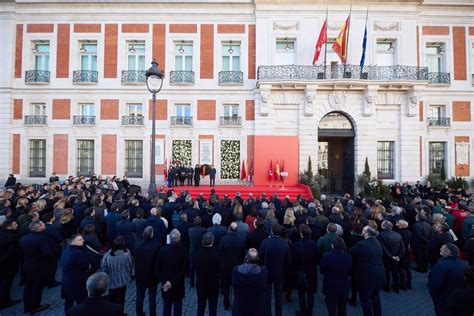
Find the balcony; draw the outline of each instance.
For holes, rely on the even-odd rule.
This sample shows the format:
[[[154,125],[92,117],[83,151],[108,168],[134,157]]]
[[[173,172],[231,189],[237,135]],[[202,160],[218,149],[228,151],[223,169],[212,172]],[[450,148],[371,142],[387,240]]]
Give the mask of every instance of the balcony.
[[[27,70],[29,71],[25,71],[25,83],[28,84],[46,84],[50,83],[50,71],[40,70]]]
[[[47,125],[47,116],[45,115],[25,115],[24,120],[24,124],[27,125]]]
[[[144,124],[144,117],[142,116],[122,116],[122,125],[125,126],[143,126]]]
[[[444,117],[428,117],[428,126],[433,127],[450,127],[450,118]]]
[[[239,71],[221,71],[220,73],[219,71],[219,76],[218,81],[219,85],[241,85],[243,82],[243,72]]]
[[[73,116],[73,125],[84,126],[94,126],[95,124],[95,116],[84,116],[77,115]]]
[[[171,126],[178,126],[191,127],[193,124],[193,118],[190,116],[172,116],[171,119]]]
[[[219,123],[221,127],[238,127],[242,126],[242,117],[238,116],[221,116],[219,119]]]
[[[400,65],[390,66],[368,66],[361,69],[360,65],[339,65],[317,66],[294,65],[272,66],[258,66],[258,81],[311,81],[335,79],[338,80],[359,80],[382,81],[428,81],[428,67],[404,66]]]
[[[122,84],[142,84],[146,82],[145,73],[145,71],[137,70],[123,70],[121,80]]]
[[[190,85],[194,84],[194,71],[171,71],[170,74],[170,84],[179,85]]]
[[[450,85],[450,73],[433,72],[429,72],[428,75],[428,79],[430,84],[435,84]]]
[[[97,71],[87,70],[76,70],[74,71],[73,72],[73,83],[78,84],[94,84],[98,83],[98,73]]]

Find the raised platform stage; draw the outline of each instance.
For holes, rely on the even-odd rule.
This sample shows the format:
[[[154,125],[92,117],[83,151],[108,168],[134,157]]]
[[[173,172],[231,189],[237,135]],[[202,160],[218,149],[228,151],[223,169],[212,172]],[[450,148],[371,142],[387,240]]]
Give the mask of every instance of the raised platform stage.
[[[264,193],[269,197],[272,197],[274,193],[277,193],[279,198],[282,199],[288,196],[293,200],[300,194],[306,199],[313,198],[312,194],[308,186],[302,185],[287,187],[286,185],[283,190],[280,185],[279,188],[267,186],[257,186],[227,185],[217,185],[211,188],[208,184],[197,187],[193,186],[177,186],[172,189],[179,195],[182,190],[185,190],[189,192],[193,198],[196,198],[201,192],[207,200],[209,197],[211,189],[214,189],[220,198],[224,196],[227,192],[230,198],[234,198],[236,193],[240,192],[243,199],[247,198],[249,193],[253,193],[254,199]],[[166,186],[164,190],[169,190]]]

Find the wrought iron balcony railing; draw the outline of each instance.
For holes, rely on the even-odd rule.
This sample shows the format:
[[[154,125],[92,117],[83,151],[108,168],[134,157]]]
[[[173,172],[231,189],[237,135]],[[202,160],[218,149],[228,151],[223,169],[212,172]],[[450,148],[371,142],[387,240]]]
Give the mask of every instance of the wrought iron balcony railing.
[[[171,71],[170,74],[170,84],[182,84],[186,85],[190,84],[194,84],[194,71]]]
[[[27,70],[29,71],[25,71],[25,83],[29,84],[40,83],[49,83],[50,81],[50,71],[40,70]]]
[[[242,84],[243,82],[243,72],[241,71],[221,71],[220,73],[219,71],[219,76],[218,80],[219,84],[223,85]]]
[[[347,79],[364,80],[391,81],[410,81],[416,80],[428,81],[428,67],[404,66],[400,65],[390,66],[367,66],[362,68],[358,65],[331,65],[325,66],[287,65],[282,66],[258,66],[258,80],[282,81],[283,80],[326,80],[330,79],[349,80]]]
[[[142,116],[122,116],[122,125],[131,126],[143,126],[144,124],[144,117]]]
[[[450,73],[434,72],[429,72],[428,75],[428,79],[431,84],[445,84],[449,85],[450,83]]]
[[[450,127],[450,118],[444,117],[428,117],[428,126],[441,127]]]
[[[192,126],[193,122],[193,118],[190,116],[172,116],[171,119],[171,125],[174,126]]]
[[[76,70],[74,71],[73,72],[73,83],[97,83],[98,81],[98,71],[86,70]]]
[[[25,125],[46,125],[47,123],[47,116],[45,115],[25,115],[24,120]]]
[[[220,125],[223,126],[241,126],[242,124],[242,117],[238,116],[221,116],[220,119]]]
[[[146,80],[145,75],[145,71],[137,70],[123,70],[122,73],[121,82],[124,83],[130,84],[131,83],[145,83]]]
[[[88,126],[95,125],[95,116],[84,116],[77,115],[73,116],[73,125],[84,125]]]

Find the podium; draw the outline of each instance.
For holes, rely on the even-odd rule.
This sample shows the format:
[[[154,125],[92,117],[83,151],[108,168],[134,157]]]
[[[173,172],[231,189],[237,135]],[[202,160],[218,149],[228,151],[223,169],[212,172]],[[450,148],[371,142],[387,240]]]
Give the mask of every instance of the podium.
[[[288,176],[288,172],[285,171],[280,173],[280,177],[282,178],[282,188],[281,186],[280,190],[285,190],[284,183],[284,179]]]

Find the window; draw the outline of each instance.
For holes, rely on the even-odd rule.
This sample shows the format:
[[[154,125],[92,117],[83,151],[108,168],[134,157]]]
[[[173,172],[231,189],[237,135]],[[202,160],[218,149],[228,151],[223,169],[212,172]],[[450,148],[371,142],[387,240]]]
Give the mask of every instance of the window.
[[[128,70],[145,70],[145,45],[143,42],[139,42],[133,41],[135,42],[129,42],[127,46],[128,46],[127,54],[128,58]]]
[[[238,117],[239,115],[239,105],[233,104],[227,104],[225,105],[224,106],[224,117]]]
[[[445,66],[445,43],[426,43],[426,64],[429,72],[437,73],[444,72]]]
[[[86,103],[82,103],[84,104],[80,104],[80,116],[94,116],[94,104]]]
[[[328,142],[318,142],[318,170],[321,170],[328,169]]]
[[[125,173],[127,177],[134,178],[141,178],[143,175],[143,140],[125,140],[125,164],[126,168]]]
[[[35,115],[42,116],[46,115],[46,104],[42,103],[32,103],[31,106],[31,115]]]
[[[33,43],[34,47],[33,48],[34,60],[35,68],[33,69],[40,71],[49,71],[50,47],[49,42],[37,42]]]
[[[277,39],[276,42],[276,51],[275,64],[278,65],[292,65],[296,64],[296,59],[295,40],[286,38],[284,39]]]
[[[175,70],[178,71],[192,71],[193,69],[193,44],[191,43],[187,43],[183,41],[183,42],[179,43],[175,43]]]
[[[339,56],[335,53],[332,47],[336,39],[334,38],[328,38],[325,44],[327,46],[324,48],[322,48],[321,55],[319,60],[323,62],[320,64],[323,64],[324,60],[324,54],[326,54],[326,61],[327,65],[337,64],[341,61],[340,60]],[[326,51],[322,50],[325,49]]]
[[[240,43],[236,43],[231,41],[228,43],[224,43],[222,46],[222,70],[225,71],[240,71],[240,60],[241,50]]]
[[[394,179],[394,141],[381,141],[377,143],[377,163],[378,179]]]
[[[436,174],[441,175],[442,171],[445,173],[445,147],[445,143],[443,142],[430,142],[429,145],[429,173],[432,174]]]
[[[430,105],[429,108],[429,116],[432,118],[440,119],[446,117],[445,105]]]
[[[377,65],[382,66],[392,66],[396,64],[396,41],[392,39],[378,39],[377,42],[376,61]]]
[[[85,42],[81,43],[80,47],[81,57],[81,70],[86,71],[96,71],[97,69],[97,43],[87,41],[89,42]]]
[[[29,176],[32,177],[45,177],[45,173],[46,151],[46,140],[30,140],[30,153]]]
[[[130,116],[143,116],[143,108],[142,104],[127,104],[128,114]]]
[[[176,106],[176,116],[182,118],[191,116],[191,106],[188,104],[179,104],[177,105]]]
[[[77,176],[91,176],[94,171],[94,140],[77,140],[77,148],[78,152],[77,157]]]
[[[473,86],[474,84],[474,43],[472,43],[471,48],[471,69],[472,81]]]

